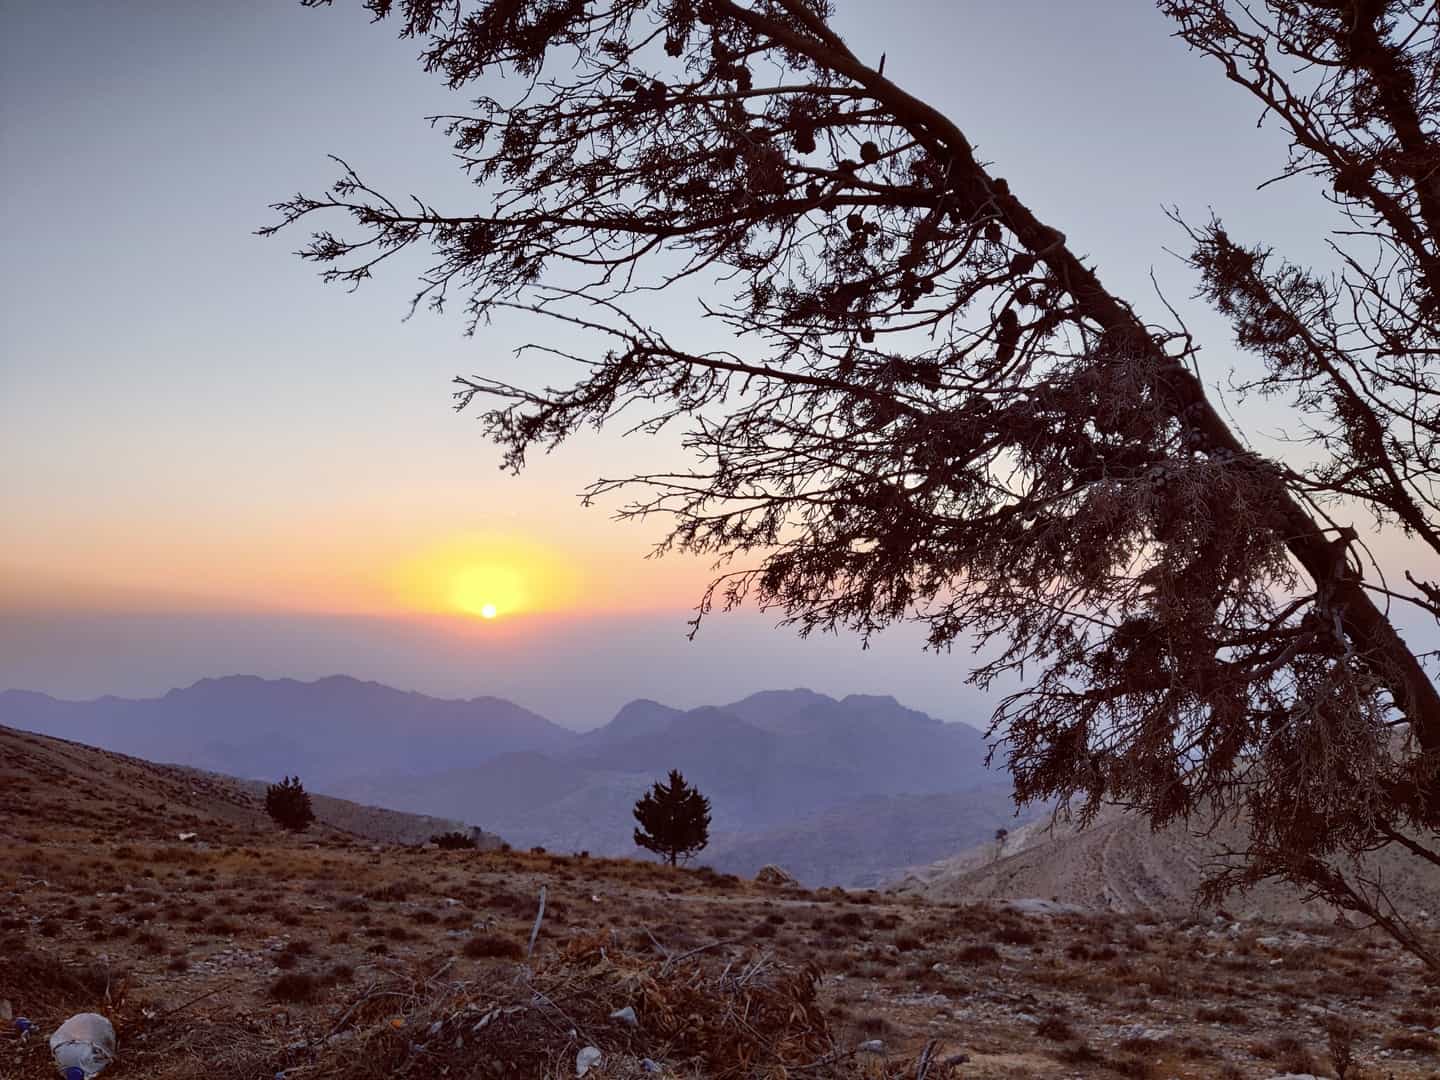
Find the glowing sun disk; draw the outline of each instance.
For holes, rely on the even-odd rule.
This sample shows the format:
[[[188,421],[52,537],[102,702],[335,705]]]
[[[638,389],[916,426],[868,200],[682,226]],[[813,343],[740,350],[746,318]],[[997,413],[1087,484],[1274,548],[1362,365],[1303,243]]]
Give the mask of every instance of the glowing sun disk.
[[[488,621],[569,606],[576,594],[576,575],[569,561],[543,546],[528,539],[480,535],[437,545],[397,567],[395,582],[397,597],[407,606],[435,612],[467,615]]]

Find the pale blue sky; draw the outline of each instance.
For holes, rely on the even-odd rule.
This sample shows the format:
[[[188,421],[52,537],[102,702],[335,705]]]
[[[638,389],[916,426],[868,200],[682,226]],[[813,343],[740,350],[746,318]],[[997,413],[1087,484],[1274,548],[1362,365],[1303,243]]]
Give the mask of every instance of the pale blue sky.
[[[909,662],[913,637],[859,659],[850,641],[820,650],[755,626],[677,651],[693,569],[641,562],[652,529],[616,525],[573,499],[588,479],[654,458],[655,446],[608,435],[581,440],[517,480],[501,475],[475,424],[450,412],[448,380],[458,371],[511,372],[520,329],[506,324],[467,340],[458,321],[422,315],[402,324],[412,280],[391,272],[354,296],[324,286],[290,253],[303,237],[255,238],[269,202],[334,178],[326,153],[342,154],[382,188],[422,191],[440,206],[465,209],[470,194],[424,115],[461,104],[413,61],[416,49],[347,0],[313,11],[292,0],[0,2],[7,31],[0,43],[0,228],[0,500],[0,613],[8,639],[30,641],[21,659],[0,649],[0,684],[69,693],[140,692],[239,669],[302,675],[338,670],[446,692],[546,688],[523,703],[574,721],[641,694],[694,704],[698,686],[733,660],[735,694],[782,683],[793,664],[821,691],[885,690],[942,716],[965,701],[960,660]],[[1201,337],[1207,374],[1220,381],[1234,362],[1224,325],[1187,300],[1194,283],[1162,248],[1184,246],[1162,207],[1173,203],[1197,223],[1214,207],[1243,239],[1265,239],[1299,258],[1318,257],[1326,210],[1313,191],[1291,185],[1254,191],[1281,163],[1281,137],[1254,125],[1258,110],[1211,65],[1185,51],[1146,0],[881,3],[840,0],[838,25],[859,52],[956,120],[1022,199],[1098,263],[1104,280],[1157,320],[1162,312],[1148,282],[1152,267]],[[476,644],[441,662],[380,645],[403,631],[326,623],[325,596],[361,586],[375,559],[400,557],[428,538],[496,528],[583,555],[596,597],[620,579],[629,595],[654,590],[649,612],[630,616],[623,655],[604,618],[583,621],[521,655]],[[221,613],[246,595],[309,612],[286,649],[239,648]],[[568,696],[548,684],[539,656],[567,649],[577,689]],[[117,667],[116,634],[144,656]],[[584,693],[585,672],[604,673],[605,694]],[[672,658],[657,669],[646,650]],[[1251,409],[1252,426],[1274,421]]]

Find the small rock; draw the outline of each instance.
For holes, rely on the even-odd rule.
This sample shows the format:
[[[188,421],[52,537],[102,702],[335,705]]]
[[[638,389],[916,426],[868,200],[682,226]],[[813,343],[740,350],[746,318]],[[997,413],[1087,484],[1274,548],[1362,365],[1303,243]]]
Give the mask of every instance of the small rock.
[[[877,1039],[872,1039],[861,1043],[857,1048],[857,1052],[881,1055],[885,1053],[885,1044],[883,1040]]]
[[[632,1006],[625,1006],[614,1011],[610,1014],[610,1019],[618,1021],[632,1027],[638,1026],[638,1019]]]
[[[1142,1040],[1150,1042],[1160,1042],[1171,1038],[1173,1033],[1170,1029],[1161,1027],[1151,1027],[1141,1024],[1132,1024],[1119,1027],[1116,1031],[1116,1037],[1120,1040]]]
[[[1022,1023],[1035,1025],[1039,1023],[1039,1018],[1031,1013],[1025,1012],[1015,1014],[1015,1019]]]
[[[595,1046],[586,1046],[579,1051],[576,1056],[576,1077],[584,1077],[591,1068],[599,1064],[602,1058],[602,1052]]]
[[[642,1058],[640,1062],[641,1069],[647,1073],[659,1073],[663,1071],[663,1066],[649,1058]]]
[[[787,888],[798,887],[800,883],[794,875],[780,866],[773,864],[766,864],[756,874],[754,879],[757,883]]]

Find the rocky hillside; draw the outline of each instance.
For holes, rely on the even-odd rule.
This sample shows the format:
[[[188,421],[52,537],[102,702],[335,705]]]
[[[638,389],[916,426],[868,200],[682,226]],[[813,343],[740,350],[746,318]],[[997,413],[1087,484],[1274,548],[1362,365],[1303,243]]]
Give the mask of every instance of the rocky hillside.
[[[195,833],[198,842],[243,843],[276,830],[264,809],[264,784],[177,766],[163,765],[61,739],[0,727],[0,833],[21,839],[39,825],[58,825],[70,829],[88,829],[102,837],[120,833],[133,838],[175,841],[180,833]],[[375,808],[336,798],[311,795],[318,823],[308,835],[321,836],[328,834],[386,843],[422,843],[431,836],[460,826],[451,820]],[[485,842],[498,847],[499,839],[490,835]]]
[[[71,1013],[103,1011],[119,1033],[115,1079],[378,1080],[394,1077],[573,1079],[584,1069],[587,1079],[870,1080],[1263,1080],[1335,1076],[1429,1080],[1440,1066],[1440,992],[1417,961],[1374,932],[1234,919],[1182,920],[993,903],[958,905],[874,892],[785,888],[647,862],[514,852],[445,851],[373,842],[323,827],[297,837],[267,826],[248,793],[227,780],[0,728],[0,1016],[27,1017],[37,1028],[27,1039],[0,1023],[0,1075],[9,1080],[54,1080],[47,1038]],[[527,955],[542,889],[548,900],[531,955]],[[199,828],[207,842],[177,843],[175,831]]]
[[[1206,836],[1178,824],[1155,832],[1138,816],[1112,808],[1103,811],[1087,829],[1065,821],[1051,822],[1049,816],[1012,830],[1001,851],[991,841],[902,876],[895,886],[900,892],[938,901],[1012,900],[1038,898],[1086,909],[1135,914],[1183,916],[1195,912],[1195,895],[1203,879],[1217,866],[1223,851],[1244,841],[1238,826],[1222,826]],[[1382,874],[1391,898],[1402,910],[1434,917],[1440,926],[1440,869],[1428,867],[1402,852],[1381,851],[1370,866]],[[1332,920],[1336,912],[1327,905],[1306,900],[1291,888],[1267,884],[1226,899],[1225,909],[1248,918]]]

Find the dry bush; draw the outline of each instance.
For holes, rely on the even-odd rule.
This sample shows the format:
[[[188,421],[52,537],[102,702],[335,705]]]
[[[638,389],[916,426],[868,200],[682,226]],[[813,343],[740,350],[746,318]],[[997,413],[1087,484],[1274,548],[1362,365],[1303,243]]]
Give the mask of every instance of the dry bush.
[[[327,1040],[316,1040],[314,1058],[303,1063],[312,1080],[371,1080],[406,1075],[422,1066],[429,1075],[532,1077],[573,1077],[575,1051],[589,1043],[602,1049],[608,1062],[628,1062],[632,1070],[642,1053],[685,1073],[729,1080],[785,1075],[785,1070],[809,1066],[804,1076],[858,1077],[850,1057],[836,1047],[816,998],[818,971],[783,964],[754,951],[725,961],[708,954],[673,962],[657,956],[630,954],[612,934],[576,938],[534,972],[524,967],[489,970],[481,981],[445,981],[448,965],[429,975],[396,971],[352,996]],[[638,1030],[609,1020],[610,1012],[629,1004],[641,1018]]]
[[[986,943],[976,943],[965,946],[955,954],[956,961],[964,963],[987,963],[998,962],[1000,958],[999,952],[993,945]]]
[[[1440,1045],[1435,1038],[1427,1034],[1419,1032],[1405,1032],[1391,1035],[1386,1039],[1384,1044],[1385,1048],[1392,1051],[1413,1052],[1431,1055],[1440,1053]]]
[[[1358,1031],[1353,1023],[1341,1016],[1331,1016],[1327,1022],[1328,1047],[1331,1063],[1339,1080],[1355,1080],[1358,1074],[1353,1045]]]
[[[1242,1025],[1247,1023],[1249,1019],[1248,1015],[1233,1004],[1227,1004],[1220,1006],[1201,1006],[1196,1012],[1196,1020],[1202,1022],[1235,1025]]]
[[[29,1016],[34,1019],[85,1009],[115,1008],[122,1002],[128,979],[125,974],[98,964],[66,963],[54,957],[33,953],[18,941],[6,941],[0,949],[3,962],[3,986],[6,997],[24,1003]]]
[[[1022,923],[1007,923],[995,928],[991,935],[992,940],[1006,944],[1018,946],[1033,946],[1042,939],[1036,931]]]
[[[464,955],[471,958],[497,958],[513,960],[519,960],[525,951],[517,941],[492,933],[474,935],[465,942],[462,950]]]
[[[1276,1062],[1277,1071],[1300,1074],[1315,1073],[1317,1066],[1312,1056],[1303,1043],[1293,1036],[1282,1036],[1273,1040],[1268,1044],[1257,1044],[1251,1047],[1251,1051],[1254,1056]]]
[[[1069,1022],[1062,1017],[1055,1015],[1050,1015],[1041,1020],[1036,1028],[1036,1034],[1041,1037],[1059,1042],[1067,1042],[1076,1038],[1076,1034]]]
[[[406,900],[410,893],[409,887],[404,882],[392,882],[384,886],[371,890],[364,895],[366,899],[379,902],[400,902]]]
[[[299,1003],[313,1001],[323,984],[313,976],[305,973],[288,972],[278,977],[269,988],[270,999],[288,1003]]]

